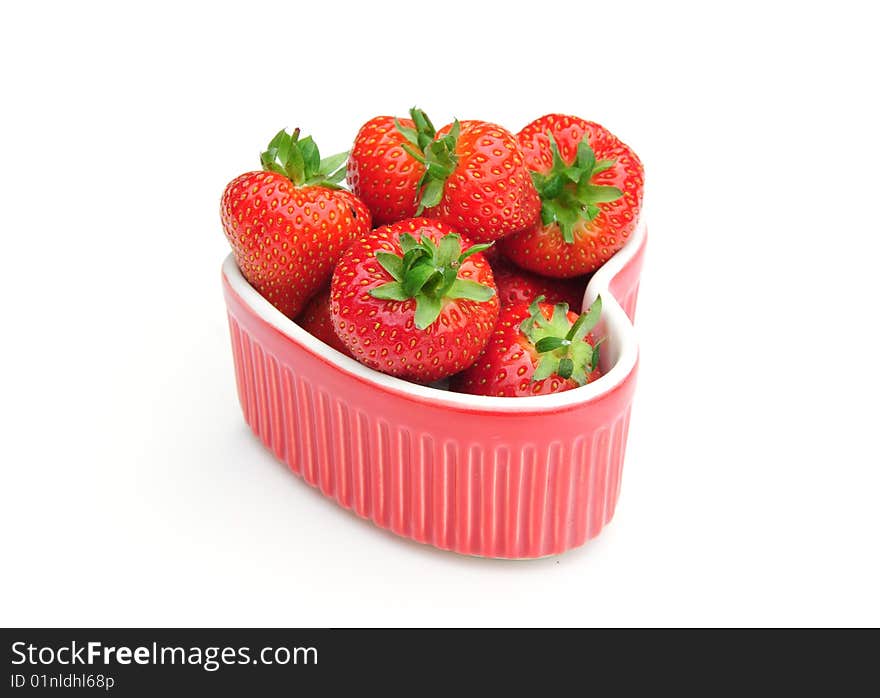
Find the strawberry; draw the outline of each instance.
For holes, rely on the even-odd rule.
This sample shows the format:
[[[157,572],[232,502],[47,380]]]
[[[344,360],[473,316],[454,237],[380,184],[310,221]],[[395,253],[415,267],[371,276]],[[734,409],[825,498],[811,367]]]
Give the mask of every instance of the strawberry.
[[[505,239],[500,249],[519,266],[547,276],[566,278],[593,272],[622,247],[637,225],[643,195],[644,173],[640,160],[631,149],[600,125],[570,116],[553,114],[538,118],[516,135],[542,201],[540,220],[527,230]]]
[[[351,245],[342,256],[333,275],[331,286],[331,313],[336,333],[357,360],[377,370],[421,383],[429,383],[467,368],[483,350],[497,320],[499,305],[491,268],[480,253],[487,245],[473,245],[444,223],[425,218],[415,218],[377,228]]]
[[[349,243],[370,229],[371,223],[369,211],[353,194],[339,190],[337,183],[344,177],[345,153],[322,159],[312,137],[300,138],[298,129],[291,134],[282,131],[277,134],[261,157],[264,170],[243,174],[228,184],[221,200],[221,217],[224,230],[242,274],[258,292],[289,318],[295,317],[314,293],[327,283],[335,262]]]
[[[408,142],[401,129],[412,129],[416,126],[412,120],[404,119],[399,122],[392,116],[378,116],[365,123],[357,134],[348,161],[347,180],[352,191],[360,197],[371,211],[374,225],[384,225],[415,216],[418,206],[418,194],[419,182],[424,172],[424,166],[409,154],[404,147]]]
[[[578,310],[581,308],[586,287],[587,278],[583,277],[568,279],[550,279],[519,269],[500,256],[489,258],[491,264],[501,306],[522,303],[529,304],[539,296],[544,296],[547,303],[553,304],[563,302]]]
[[[514,137],[500,126],[482,121],[457,121],[437,132],[438,137],[425,153],[426,170],[420,203],[429,215],[446,221],[477,242],[491,241],[524,229],[530,225],[540,210],[540,200],[529,175]]]
[[[598,321],[601,313],[601,298],[597,298],[589,310],[579,316],[569,311],[566,303],[552,305],[539,298],[528,305],[521,303],[503,307],[495,330],[484,352],[472,366],[452,379],[450,389],[465,393],[508,397],[521,397],[562,392],[595,380],[602,374],[598,368],[599,346],[590,333]]]
[[[395,128],[391,130],[388,117],[377,117],[362,127],[355,141],[349,165],[349,183],[353,190],[367,202],[377,222],[385,223],[407,216],[423,214],[447,222],[473,241],[482,242],[493,240],[528,227],[537,217],[541,205],[514,136],[500,126],[482,121],[456,121],[437,132],[427,114],[413,107],[410,120],[393,121]]]
[[[347,348],[338,337],[333,327],[330,309],[330,289],[328,287],[314,296],[296,320],[299,325],[312,335],[343,354],[351,356]]]

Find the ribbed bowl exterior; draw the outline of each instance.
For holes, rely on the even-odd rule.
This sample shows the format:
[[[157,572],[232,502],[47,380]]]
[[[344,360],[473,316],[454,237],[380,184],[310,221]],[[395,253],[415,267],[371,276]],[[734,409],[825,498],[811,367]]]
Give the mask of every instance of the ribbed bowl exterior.
[[[344,372],[329,359],[310,350],[266,322],[248,306],[223,277],[238,393],[246,421],[266,446],[304,480],[346,508],[399,535],[446,550],[485,557],[526,559],[559,554],[597,535],[612,518],[618,498],[636,374],[635,366],[622,382],[589,401],[550,411],[488,410],[449,405],[387,389]],[[634,316],[642,254],[641,249],[612,280],[610,289],[630,317]]]

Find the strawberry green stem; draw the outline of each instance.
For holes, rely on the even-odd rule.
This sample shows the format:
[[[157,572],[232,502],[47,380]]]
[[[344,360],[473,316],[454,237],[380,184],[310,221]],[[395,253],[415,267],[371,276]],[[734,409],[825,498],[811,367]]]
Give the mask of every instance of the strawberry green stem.
[[[455,151],[460,133],[460,124],[456,118],[448,134],[436,139],[436,129],[425,112],[413,106],[409,112],[415,127],[405,127],[395,118],[395,126],[408,142],[402,146],[408,154],[423,165],[425,169],[418,183],[419,197],[419,206],[415,215],[420,215],[426,209],[438,205],[442,198],[446,181],[458,165],[458,157]]]
[[[591,178],[615,165],[615,160],[597,160],[585,134],[578,146],[574,162],[570,166],[562,159],[553,135],[548,131],[552,156],[552,167],[547,173],[531,172],[532,180],[542,200],[541,216],[544,226],[554,222],[558,224],[565,242],[570,244],[574,242],[573,228],[581,221],[592,221],[600,211],[598,203],[614,201],[622,196],[623,192],[617,187],[592,184]]]
[[[544,316],[539,304],[545,299],[540,295],[529,307],[530,315],[520,326],[521,332],[527,337],[541,356],[531,381],[543,380],[554,374],[564,379],[573,379],[579,386],[587,383],[590,375],[598,365],[600,341],[593,345],[585,341],[586,336],[596,325],[601,315],[602,304],[600,295],[585,313],[582,313],[573,324],[568,319],[569,307],[567,303],[556,304],[549,319]]]
[[[346,175],[345,163],[348,157],[348,152],[341,153],[322,159],[318,147],[310,136],[300,139],[300,128],[289,134],[284,129],[278,132],[261,155],[261,163],[264,170],[275,172],[287,177],[298,186],[321,186],[334,189],[340,188],[339,184]]]
[[[446,235],[436,244],[428,237],[417,240],[407,232],[399,237],[403,256],[379,250],[375,254],[378,263],[395,279],[370,291],[370,295],[376,298],[397,301],[404,301],[412,298],[416,300],[415,324],[418,329],[424,330],[438,319],[445,299],[467,299],[479,302],[487,302],[495,293],[493,288],[457,276],[461,263],[469,257],[490,247],[492,243],[475,245],[462,252],[460,235],[451,233]]]

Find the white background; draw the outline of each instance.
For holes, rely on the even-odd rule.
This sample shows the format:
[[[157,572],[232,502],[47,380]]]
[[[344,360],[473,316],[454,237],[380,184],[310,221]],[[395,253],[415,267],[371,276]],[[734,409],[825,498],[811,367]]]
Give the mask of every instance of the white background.
[[[2,265],[2,435],[0,621],[3,625],[681,625],[880,624],[878,389],[878,137],[876,24],[860,3],[734,3],[730,6],[558,2],[541,4],[450,2],[431,6],[389,0],[379,6],[315,3],[160,4],[14,3],[0,10]],[[638,150],[646,165],[650,240],[638,317],[643,356],[619,509],[601,538],[561,557],[523,563],[470,559],[403,541],[343,511],[284,470],[247,430],[237,402],[218,268],[228,249],[219,224],[218,201],[226,181],[256,165],[259,150],[278,128],[300,125],[329,153],[347,149],[360,123],[379,113],[402,114],[416,103],[442,123],[453,116],[499,121],[514,130],[547,111],[571,112],[603,123]]]

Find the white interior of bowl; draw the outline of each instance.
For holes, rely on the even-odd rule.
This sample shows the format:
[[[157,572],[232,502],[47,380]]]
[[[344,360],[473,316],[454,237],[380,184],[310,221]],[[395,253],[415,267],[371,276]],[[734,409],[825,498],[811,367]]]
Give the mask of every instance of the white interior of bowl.
[[[551,411],[589,401],[611,390],[625,379],[634,368],[637,358],[638,348],[635,330],[625,312],[610,293],[610,283],[617,274],[638,251],[645,236],[645,223],[641,223],[624,247],[594,274],[586,290],[583,307],[589,306],[598,295],[602,296],[603,306],[602,319],[595,334],[606,338],[602,346],[602,377],[582,387],[556,394],[516,398],[469,395],[416,384],[376,371],[333,349],[308,333],[270,304],[248,283],[239,270],[231,253],[223,263],[223,273],[233,290],[256,315],[310,352],[332,362],[341,371],[373,384],[378,388],[422,399],[478,411],[501,411],[520,412]]]

